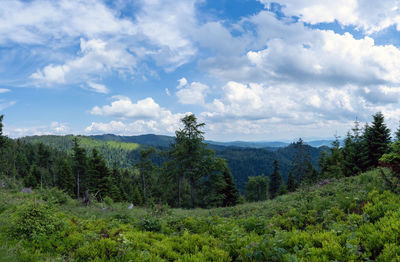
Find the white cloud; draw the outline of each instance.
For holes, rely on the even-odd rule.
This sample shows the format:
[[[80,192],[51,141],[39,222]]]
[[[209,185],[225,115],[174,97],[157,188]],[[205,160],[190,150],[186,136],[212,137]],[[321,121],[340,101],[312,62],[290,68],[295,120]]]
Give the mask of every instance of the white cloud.
[[[195,9],[196,0],[168,0],[164,1],[158,0],[141,0],[141,9],[136,18],[136,22],[137,30],[147,38],[156,48],[152,51],[152,56],[158,64],[165,67],[169,71],[173,70],[178,67],[186,63],[197,53],[197,49],[193,43],[190,37],[193,30],[197,25]]]
[[[187,79],[183,77],[184,78],[182,78],[178,80],[179,86],[178,84],[177,89],[179,89],[187,85]]]
[[[173,134],[180,127],[180,119],[190,113],[180,113],[174,114],[169,110],[161,107],[151,98],[145,98],[134,103],[127,97],[118,96],[113,98],[116,100],[112,102],[111,105],[106,105],[101,107],[97,106],[92,109],[91,113],[95,115],[114,117],[122,119],[117,121],[113,120],[109,122],[93,122],[85,130],[86,133],[94,134],[95,133],[112,133],[129,135],[143,133]]]
[[[274,1],[264,0],[258,0],[266,5],[268,8],[272,2],[277,2],[283,6],[283,12],[287,15],[292,16],[292,15],[300,17],[301,21],[313,24],[322,23],[329,23],[337,21],[343,25],[353,25],[370,33],[376,32],[384,29],[392,25],[396,25],[398,30],[400,30],[400,4],[398,0],[387,0],[383,1],[367,0],[342,0],[330,1],[308,0],[278,0]]]
[[[108,94],[109,92],[109,90],[105,85],[92,82],[88,82],[88,86],[94,90],[94,91],[99,93]]]
[[[10,89],[0,88],[0,94],[3,93],[11,92],[10,91]]]
[[[100,0],[91,0],[87,1],[75,0],[48,1],[50,0],[16,1],[7,0],[0,2],[0,20],[4,22],[0,26],[0,44],[16,43],[30,46],[33,53],[36,48],[46,47],[49,53],[60,52],[67,47],[75,47],[80,38],[80,52],[74,56],[70,52],[60,53],[56,58],[49,55],[44,59],[40,61],[41,64],[48,59],[47,65],[39,69],[30,76],[36,80],[37,85],[53,86],[57,84],[71,84],[92,81],[97,81],[111,72],[117,72],[133,76],[137,73],[143,76],[154,75],[154,70],[148,69],[146,64],[150,58],[155,61],[157,65],[167,71],[171,71],[193,59],[198,50],[193,42],[193,31],[197,26],[195,5],[198,0],[160,1],[139,1],[129,7],[132,17],[121,17],[121,12],[113,9]]]
[[[31,78],[48,85],[55,84],[75,83],[84,80],[90,80],[91,78],[103,73],[114,71],[125,72],[123,71],[133,72],[136,64],[136,59],[129,53],[125,50],[117,47],[98,39],[87,40],[81,39],[80,47],[82,56],[68,61],[64,64],[60,65],[53,65],[51,64],[31,75]]]
[[[179,84],[177,87],[178,91],[176,93],[179,103],[184,104],[203,105],[205,102],[205,97],[206,95],[209,91],[209,87],[206,85],[199,82],[192,82],[190,85],[185,78],[180,78],[182,79],[178,80]]]
[[[7,125],[5,127],[5,134],[13,138],[36,135],[64,135],[70,132],[70,129],[67,123],[53,122],[49,125],[34,126],[28,127],[11,127]]]
[[[41,0],[31,1],[23,1],[5,0],[0,2],[0,19],[2,22],[0,26],[0,43],[4,43],[8,42],[44,44],[53,40],[60,40],[68,38],[74,38],[83,36],[91,38],[119,32],[121,34],[131,34],[135,32],[131,21],[119,18],[112,10],[107,7],[100,1],[92,0],[84,1],[76,0],[72,1],[68,0],[54,1]]]
[[[117,99],[110,104],[112,105],[107,105],[100,107],[96,106],[91,110],[91,114],[97,115],[118,117],[121,118],[159,118],[166,110],[162,108],[151,98],[146,98],[142,100],[138,100],[136,103],[132,103],[132,101],[127,97],[119,96],[113,99]]]

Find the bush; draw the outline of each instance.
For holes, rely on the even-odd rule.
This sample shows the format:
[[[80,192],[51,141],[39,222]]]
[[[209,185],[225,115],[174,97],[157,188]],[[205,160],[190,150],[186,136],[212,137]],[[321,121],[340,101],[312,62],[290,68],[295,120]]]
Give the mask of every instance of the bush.
[[[54,188],[44,189],[39,189],[37,190],[38,194],[38,196],[42,198],[45,201],[50,204],[55,204],[60,205],[65,204],[68,202],[72,201],[71,197],[68,194],[61,190],[57,188],[53,187]]]
[[[108,196],[107,195],[104,199],[104,202],[106,205],[111,207],[114,203],[114,201]]]
[[[55,213],[55,210],[47,204],[29,204],[23,205],[17,209],[17,211],[13,214],[11,224],[12,224],[11,231],[11,235],[17,238],[23,239],[24,238],[31,240],[36,240],[42,237],[46,237],[60,230],[64,227],[64,223],[59,214]]]
[[[162,225],[160,219],[152,216],[147,216],[143,218],[142,218],[139,224],[140,224],[141,229],[143,230],[155,232],[160,232],[162,227]]]

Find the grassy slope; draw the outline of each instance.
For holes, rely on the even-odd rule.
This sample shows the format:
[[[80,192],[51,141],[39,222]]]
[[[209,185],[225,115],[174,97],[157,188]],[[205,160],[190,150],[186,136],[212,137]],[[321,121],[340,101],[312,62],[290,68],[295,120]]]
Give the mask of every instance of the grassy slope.
[[[136,151],[140,149],[141,145],[134,143],[129,143],[117,141],[103,141],[88,137],[83,136],[79,136],[79,142],[81,146],[91,153],[92,149],[97,149],[100,154],[104,156],[108,163],[111,165],[115,162],[122,167],[131,167],[132,163],[132,159],[129,155],[132,151]],[[26,141],[32,143],[42,143],[51,147],[71,154],[73,146],[73,140],[74,136],[71,135],[63,136],[45,135],[47,136],[33,136],[22,138]]]
[[[384,190],[383,183],[377,171],[373,171],[359,176],[330,181],[327,185],[317,185],[268,201],[257,203],[250,203],[228,208],[186,210],[178,209],[165,210],[158,208],[153,209],[135,208],[127,210],[128,203],[114,204],[106,210],[104,204],[96,204],[91,207],[83,207],[71,199],[62,205],[55,205],[54,213],[64,224],[64,228],[56,233],[41,237],[36,236],[31,240],[25,240],[20,236],[9,237],[16,225],[14,213],[22,203],[32,203],[34,198],[40,198],[41,194],[30,195],[0,191],[0,254],[11,250],[8,255],[29,261],[40,260],[98,261],[169,261],[173,260],[190,261],[229,261],[233,260],[250,261],[348,261],[377,260],[400,259],[400,197]]]

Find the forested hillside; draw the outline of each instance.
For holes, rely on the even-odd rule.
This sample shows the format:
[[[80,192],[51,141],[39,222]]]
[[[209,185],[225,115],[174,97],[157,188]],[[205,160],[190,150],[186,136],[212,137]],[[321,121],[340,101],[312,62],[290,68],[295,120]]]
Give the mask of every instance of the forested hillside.
[[[273,161],[276,160],[279,162],[282,175],[285,181],[286,181],[294,160],[297,150],[294,143],[286,147],[278,148],[271,150],[259,148],[228,147],[208,144],[208,147],[216,151],[216,156],[226,159],[239,190],[244,194],[245,184],[250,176],[264,175],[269,176],[273,171]],[[167,150],[172,142],[171,137],[154,135],[133,136],[129,137],[110,135],[104,135],[100,136],[79,136],[80,145],[89,152],[94,148],[104,157],[110,167],[116,162],[119,167],[126,168],[132,168],[140,159],[140,150],[153,146],[159,150],[159,152]],[[42,143],[55,149],[67,152],[72,153],[74,135],[64,136],[48,136],[37,136],[25,137],[21,140],[31,143]],[[316,148],[304,144],[304,150],[309,154],[311,162],[315,167],[318,167],[318,159],[322,150],[327,150],[327,147]],[[152,159],[159,167],[165,159],[155,154]]]

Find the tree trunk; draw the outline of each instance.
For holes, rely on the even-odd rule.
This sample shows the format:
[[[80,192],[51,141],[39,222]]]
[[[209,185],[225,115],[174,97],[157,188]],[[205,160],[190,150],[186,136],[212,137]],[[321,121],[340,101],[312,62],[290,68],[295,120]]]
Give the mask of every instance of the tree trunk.
[[[79,172],[78,170],[77,177],[77,197],[78,199],[80,195],[80,191],[79,178]]]
[[[143,168],[142,167],[141,174],[142,178],[143,190],[143,203],[146,204],[146,184],[144,172]]]
[[[178,207],[181,208],[181,176],[179,176],[178,179]]]
[[[192,208],[196,207],[194,205],[194,180],[192,179],[190,180],[191,190],[191,200]]]

